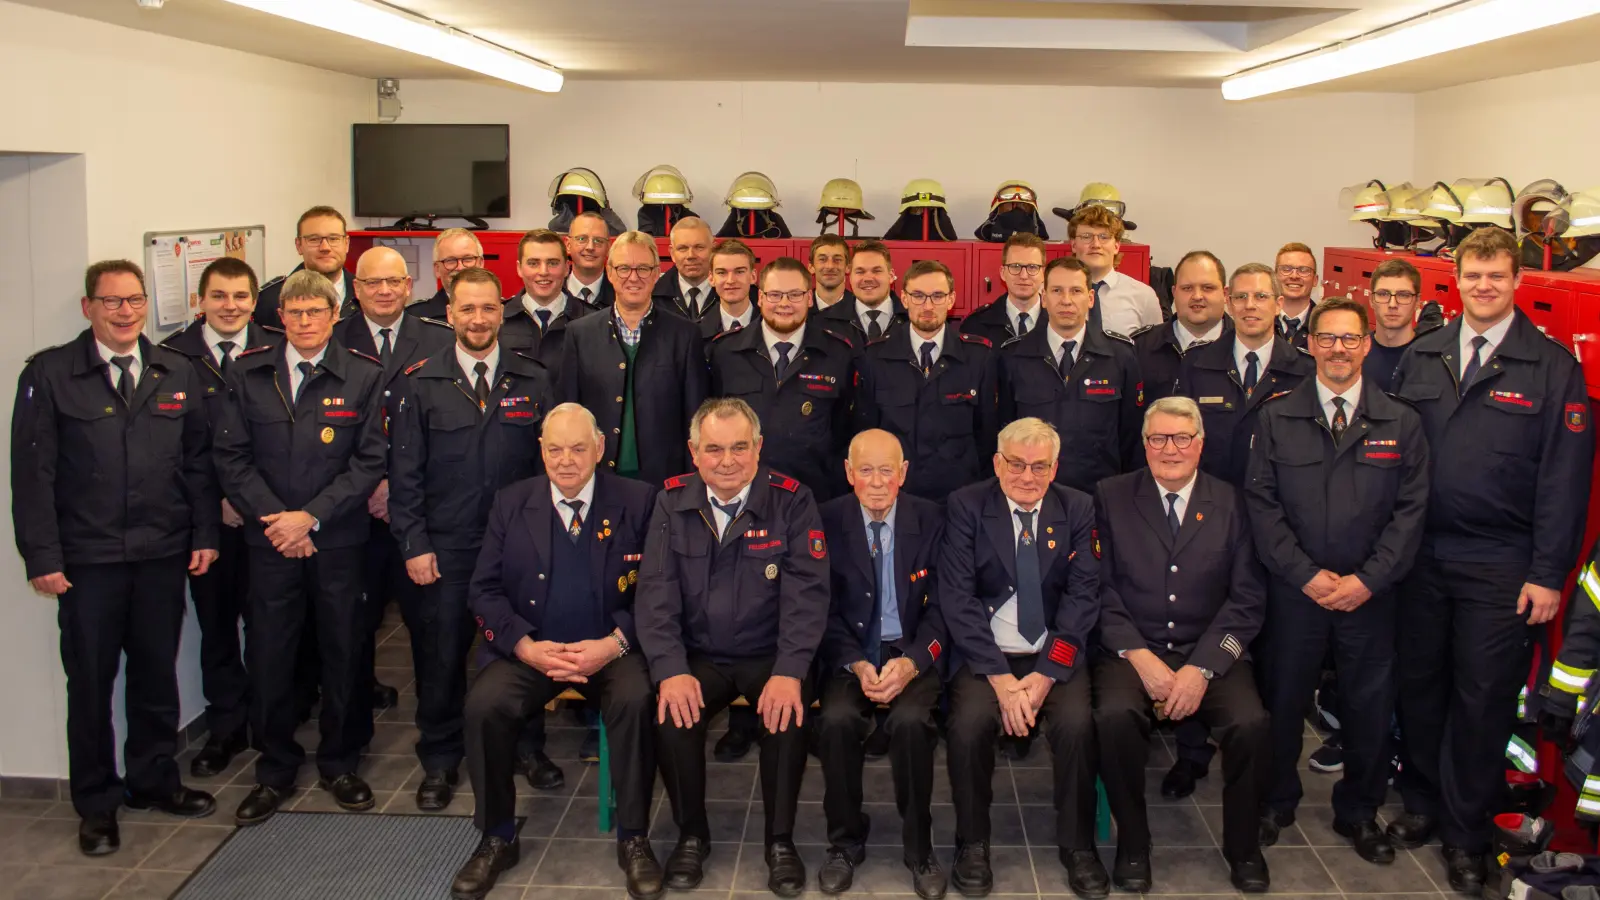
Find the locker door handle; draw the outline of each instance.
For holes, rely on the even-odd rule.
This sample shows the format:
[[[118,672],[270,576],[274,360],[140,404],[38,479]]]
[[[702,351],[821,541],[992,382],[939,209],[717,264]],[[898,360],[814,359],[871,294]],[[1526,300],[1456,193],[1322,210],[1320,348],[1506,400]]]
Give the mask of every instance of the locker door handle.
[[[992,289],[992,280],[990,276],[984,276],[984,283],[985,291]]]
[[[1534,301],[1533,305],[1535,310],[1546,312],[1553,312],[1553,306],[1551,303],[1543,301]]]

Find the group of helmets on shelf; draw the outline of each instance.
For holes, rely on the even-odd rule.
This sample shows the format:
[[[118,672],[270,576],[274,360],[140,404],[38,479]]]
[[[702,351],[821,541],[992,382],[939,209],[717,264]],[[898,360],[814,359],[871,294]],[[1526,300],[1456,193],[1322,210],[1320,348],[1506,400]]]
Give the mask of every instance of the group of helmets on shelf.
[[[746,238],[792,238],[792,233],[777,209],[781,205],[775,184],[763,173],[752,171],[736,176],[723,199],[729,214],[715,236]],[[656,236],[668,235],[674,222],[697,215],[689,206],[695,197],[681,171],[670,165],[657,165],[639,177],[631,192],[640,205],[637,218],[638,230]],[[913,179],[902,189],[898,218],[882,236],[886,240],[956,241],[941,183],[931,179]],[[604,216],[614,236],[627,229],[611,208],[601,178],[589,168],[572,168],[556,176],[549,188],[552,213],[549,228],[564,233],[576,215],[592,211]],[[1014,233],[1027,232],[1049,240],[1048,230],[1039,212],[1037,193],[1027,182],[1013,179],[1002,182],[993,195],[989,214],[974,234],[981,241],[1002,243]],[[876,219],[864,207],[862,187],[854,180],[836,177],[822,187],[816,220],[824,234],[834,230],[843,237],[848,224],[851,237],[859,237],[860,222]],[[1123,221],[1125,231],[1137,228],[1125,219],[1125,205],[1115,186],[1097,181],[1084,187],[1075,206],[1052,208],[1054,214],[1068,220],[1087,205],[1103,206]]]
[[[1570,193],[1554,179],[1539,179],[1516,192],[1505,178],[1482,179],[1468,178],[1416,187],[1409,182],[1388,186],[1376,179],[1346,188],[1341,192],[1341,208],[1349,210],[1351,221],[1365,221],[1374,227],[1373,245],[1380,249],[1406,250],[1423,255],[1453,256],[1454,249],[1467,234],[1479,227],[1499,227],[1518,237],[1523,267],[1549,271],[1567,271],[1584,265],[1600,253],[1600,188]]]

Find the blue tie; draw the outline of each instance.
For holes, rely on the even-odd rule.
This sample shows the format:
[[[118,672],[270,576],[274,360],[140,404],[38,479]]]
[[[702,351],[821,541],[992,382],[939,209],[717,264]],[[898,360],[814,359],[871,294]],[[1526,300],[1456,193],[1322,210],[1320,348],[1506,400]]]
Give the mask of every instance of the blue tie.
[[[723,536],[738,516],[741,505],[740,501],[736,499],[727,503],[722,503],[712,498],[712,505],[727,517],[728,522],[719,534],[719,538]]]
[[[891,565],[891,555],[887,551],[884,541],[884,530],[887,526],[887,522],[872,522],[870,526],[872,531],[871,549],[874,560],[875,588],[877,593],[880,630],[879,642],[891,642],[899,639],[902,635],[894,592],[894,577]]]
[[[1481,352],[1488,340],[1480,335],[1473,338],[1471,342],[1473,346],[1473,354],[1466,366],[1462,370],[1459,388],[1459,395],[1464,396],[1480,370],[1481,364]]]
[[[1019,510],[1014,514],[1019,517],[1022,526],[1017,545],[1016,557],[1018,616],[1018,630],[1022,638],[1031,644],[1038,642],[1046,631],[1042,595],[1042,581],[1036,543],[1033,533],[1033,513]]]

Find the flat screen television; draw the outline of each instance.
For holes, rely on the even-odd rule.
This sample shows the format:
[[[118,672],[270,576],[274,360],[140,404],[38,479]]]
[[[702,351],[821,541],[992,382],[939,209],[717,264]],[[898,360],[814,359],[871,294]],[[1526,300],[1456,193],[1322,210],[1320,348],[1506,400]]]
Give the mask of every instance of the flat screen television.
[[[354,214],[362,217],[506,218],[510,216],[509,173],[509,126],[504,124],[466,125],[436,124],[354,124],[353,129]]]

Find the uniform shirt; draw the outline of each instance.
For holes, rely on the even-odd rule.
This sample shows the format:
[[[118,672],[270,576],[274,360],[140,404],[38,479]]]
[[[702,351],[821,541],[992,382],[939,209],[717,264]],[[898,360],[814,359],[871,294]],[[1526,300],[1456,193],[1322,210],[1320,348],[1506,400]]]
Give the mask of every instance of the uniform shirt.
[[[1086,329],[1083,325],[1073,336],[1063,337],[1053,328],[1048,329],[1046,337],[1052,357],[1058,367],[1062,360],[1062,351],[1066,342],[1071,341],[1075,343],[1072,352],[1073,364],[1081,357],[1084,351],[1084,344],[1083,339]]]
[[[566,307],[566,294],[557,294],[548,305],[541,305],[524,291],[522,298],[522,306],[535,323],[540,325],[542,330],[545,326],[536,313],[541,310],[549,312],[549,317],[551,321],[562,315]]]
[[[1299,315],[1292,317],[1285,313],[1279,313],[1277,317],[1278,330],[1285,334],[1292,334],[1298,331],[1307,329],[1309,316],[1314,304],[1308,304],[1305,309],[1301,311]],[[1291,330],[1290,323],[1291,317],[1294,321],[1294,326]]]
[[[748,327],[754,319],[754,304],[748,306],[742,316],[733,316],[728,313],[726,307],[719,307],[719,313],[721,320],[721,332],[732,330],[734,323],[738,323],[740,328]]]
[[[718,505],[722,503],[708,485],[707,492],[708,501],[711,505],[713,517],[719,539],[724,535],[732,520]],[[736,504],[735,513],[742,512],[748,500],[751,486],[748,482],[730,502]]]
[[[1177,493],[1178,499],[1174,506],[1181,527],[1198,474],[1198,468],[1186,484],[1175,491],[1170,491],[1157,481],[1156,484],[1157,494],[1161,501],[1164,515],[1167,507],[1167,493]]]
[[[1050,633],[1048,627],[1036,642],[1029,642],[1022,637],[1018,628],[1018,596],[1014,590],[1004,604],[994,612],[991,627],[998,647],[1004,654],[1035,654],[1041,650]],[[1007,497],[1007,505],[1010,513],[1014,545],[1020,542],[1022,523],[1018,512],[1029,512]],[[1042,502],[1031,509],[1036,544],[1040,513],[1042,509]]]
[[[604,272],[592,285],[583,283],[575,273],[570,274],[566,282],[566,289],[574,296],[585,302],[593,304],[597,302],[602,290],[604,279]],[[585,291],[589,292],[586,298]]]
[[[289,370],[290,395],[288,399],[291,404],[299,392],[301,382],[304,377],[299,367],[299,362],[310,362],[314,368],[320,364],[326,353],[327,343],[312,357],[302,356],[292,344],[286,342],[284,346],[286,362]]]
[[[565,529],[570,533],[575,512],[565,501],[569,499],[552,480],[550,487],[551,501]],[[590,477],[572,500],[582,503],[581,512],[586,518],[594,510],[593,501],[595,490],[595,478],[592,471]]]
[[[1260,347],[1253,350],[1245,345],[1237,336],[1234,343],[1234,359],[1242,385],[1249,364],[1245,354],[1256,353],[1258,378],[1264,373],[1271,359],[1275,338],[1269,333],[1267,341]]]
[[[1004,308],[1014,334],[1020,336],[1038,325],[1044,317],[1042,313],[1042,306],[1037,297],[1032,301],[1032,306],[1024,310],[1020,308],[1008,293]],[[1025,314],[1029,316],[1026,328],[1021,327],[1019,316]]]
[[[843,293],[836,299],[832,301],[825,301],[820,297],[820,293],[813,291],[813,305],[820,311],[828,308],[844,299],[846,295]]]
[[[234,345],[228,356],[228,363],[245,349],[248,327],[231,336],[225,336],[213,328],[208,322],[203,322],[202,327],[202,337],[208,349],[219,366],[225,364],[223,354],[218,345],[225,341],[231,341]]]
[[[1141,327],[1161,323],[1164,319],[1159,302],[1153,289],[1146,284],[1112,269],[1099,282],[1104,285],[1098,292],[1095,304],[1101,308],[1100,319],[1103,330],[1129,336]]]
[[[855,315],[863,332],[868,332],[875,319],[869,313],[877,313],[876,322],[881,332],[886,332],[894,316],[894,307],[891,297],[887,296],[874,308],[858,298],[855,301]]]
[[[481,361],[470,354],[457,342],[454,349],[457,361],[461,368],[462,374],[466,377],[469,387],[475,390],[477,381],[476,364]],[[497,374],[500,354],[500,345],[497,341],[482,360],[487,366],[485,377],[491,386]]]
[[[692,285],[680,275],[678,281],[683,302],[692,314],[698,316],[701,311],[707,308],[707,303],[714,300],[715,294],[709,278],[696,285]],[[691,290],[697,290],[698,294],[694,298],[691,306]]]
[[[383,325],[362,314],[373,340],[373,346],[380,355],[384,344],[381,332],[386,327],[389,331],[389,344],[392,352],[399,341],[401,326],[406,316],[402,315],[389,325]]]
[[[1360,396],[1362,379],[1358,376],[1350,387],[1343,392],[1336,394],[1318,378],[1316,382],[1316,390],[1321,408],[1330,426],[1334,419],[1336,410],[1333,401],[1337,397],[1344,401],[1346,425],[1353,422]]]
[[[780,342],[786,342],[792,345],[788,357],[789,365],[793,366],[799,359],[806,326],[803,324],[788,336],[781,336],[774,332],[763,320],[762,329],[762,335],[772,363],[775,368],[781,356],[775,345]]]
[[[879,549],[881,556],[874,560],[874,564],[882,575],[878,580],[881,586],[878,601],[880,620],[880,641],[885,642],[899,640],[903,635],[896,592],[894,554],[894,532],[897,503],[889,509],[883,520],[885,526],[882,530]],[[861,510],[870,553],[873,536],[872,525],[874,521],[870,512],[863,506]]]
[[[1184,323],[1175,319],[1172,324],[1173,332],[1181,351],[1186,352],[1195,341],[1213,342],[1219,339],[1224,329],[1223,320],[1219,319],[1210,330],[1199,336],[1194,335]]]
[[[1508,314],[1500,321],[1483,332],[1481,336],[1487,340],[1479,354],[1480,370],[1488,364],[1498,346],[1504,339],[1515,316]],[[1473,339],[1480,336],[1463,316],[1460,338],[1460,355],[1457,370],[1458,377],[1466,367],[1473,354]]]
[[[133,382],[133,387],[136,388],[143,368],[142,354],[137,341],[127,354],[119,354],[97,339],[96,344],[100,355],[108,365],[108,377],[112,388],[116,391],[122,370],[112,361],[115,356],[131,356],[133,361],[128,370],[129,376]]]
[[[942,352],[945,329],[941,328],[930,338],[925,338],[913,328],[908,328],[907,330],[914,358],[920,363],[922,358],[922,348],[924,344],[930,342],[934,344],[931,353],[931,362],[936,363],[939,359]]]

